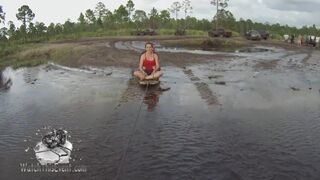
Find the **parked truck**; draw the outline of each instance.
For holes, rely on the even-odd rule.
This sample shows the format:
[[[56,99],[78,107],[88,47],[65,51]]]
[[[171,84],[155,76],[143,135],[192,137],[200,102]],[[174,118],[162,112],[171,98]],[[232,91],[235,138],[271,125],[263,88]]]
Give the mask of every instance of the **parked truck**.
[[[157,34],[154,29],[149,28],[147,29],[143,29],[145,30],[138,29],[134,32],[130,33],[133,35],[140,36],[151,35],[149,36],[157,35]]]
[[[222,28],[221,28],[214,30],[210,30],[208,33],[209,37],[224,37],[228,38],[232,36],[232,32],[230,31],[226,31]]]

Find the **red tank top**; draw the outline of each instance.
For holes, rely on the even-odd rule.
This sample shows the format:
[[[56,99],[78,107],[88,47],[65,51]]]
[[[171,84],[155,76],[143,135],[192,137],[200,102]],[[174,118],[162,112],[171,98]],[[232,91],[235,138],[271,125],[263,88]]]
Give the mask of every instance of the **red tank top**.
[[[146,54],[143,62],[143,66],[144,66],[146,70],[153,70],[153,67],[156,66],[156,62],[154,56],[152,60],[147,60],[146,56]]]

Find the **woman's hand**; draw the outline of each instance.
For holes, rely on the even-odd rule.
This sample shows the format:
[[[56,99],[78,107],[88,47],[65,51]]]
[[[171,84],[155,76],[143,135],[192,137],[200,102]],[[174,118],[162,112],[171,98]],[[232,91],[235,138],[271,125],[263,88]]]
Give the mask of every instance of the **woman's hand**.
[[[157,70],[156,66],[153,66],[152,68],[153,70],[151,75],[153,76],[154,74]]]
[[[145,76],[147,76],[147,73],[145,71],[145,67],[141,67],[140,70],[144,75]]]
[[[144,71],[142,71],[145,77],[146,75],[147,77],[147,73]]]

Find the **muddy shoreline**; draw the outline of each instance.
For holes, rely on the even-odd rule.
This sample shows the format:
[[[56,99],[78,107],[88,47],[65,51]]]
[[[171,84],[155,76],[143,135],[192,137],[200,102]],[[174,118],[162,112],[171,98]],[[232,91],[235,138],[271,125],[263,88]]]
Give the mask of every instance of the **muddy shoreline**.
[[[77,47],[82,49],[86,49],[86,53],[82,54],[73,53],[67,61],[59,61],[57,62],[67,66],[76,67],[80,67],[85,65],[98,66],[108,66],[123,67],[136,68],[138,63],[139,57],[143,49],[140,49],[135,51],[132,49],[120,49],[114,46],[118,42],[124,43],[132,41],[138,41],[145,42],[150,41],[156,43],[162,43],[163,40],[172,40],[172,37],[150,38],[141,38],[116,38],[106,39],[92,40],[92,39],[77,41],[73,41],[55,43],[50,43],[49,46],[62,46],[65,44],[72,44],[72,46]],[[161,66],[172,66],[183,67],[189,64],[199,63],[203,63],[211,61],[207,59],[220,60],[228,60],[234,56],[228,55],[215,55],[214,57],[207,55],[196,55],[188,53],[179,53],[163,52],[159,52]],[[182,37],[175,37],[174,40],[186,39]],[[185,37],[193,39],[198,37]]]
[[[13,64],[13,67],[29,66],[33,66],[45,63],[51,61],[63,65],[71,67],[79,67],[87,65],[94,66],[111,66],[136,68],[140,53],[143,51],[143,48],[130,47],[126,49],[122,49],[116,46],[120,43],[125,46],[132,42],[143,42],[150,41],[172,49],[178,48],[184,48],[187,50],[202,50],[201,43],[204,40],[208,37],[194,36],[186,36],[182,37],[170,36],[164,36],[156,37],[151,36],[149,37],[120,37],[98,38],[92,38],[77,40],[69,40],[44,43],[35,48],[25,50],[4,59],[5,64]],[[238,37],[227,39],[230,43],[227,47],[214,49],[205,53],[189,53],[185,51],[178,51],[174,52],[168,51],[163,51],[159,52],[161,66],[171,66],[184,67],[191,64],[207,63],[214,61],[228,61],[239,56],[238,54],[232,52],[242,51],[244,49],[253,48],[257,46],[274,47],[284,49],[288,51],[292,51],[288,56],[292,54],[300,54],[305,53],[309,54],[315,49],[308,47],[302,47],[292,46],[286,43],[278,41],[251,41]],[[232,41],[241,42],[240,45],[232,44]],[[217,38],[222,41],[226,40],[222,38]]]
[[[79,67],[84,65],[101,66],[110,66],[125,67],[136,68],[140,53],[144,50],[142,49],[120,49],[114,46],[118,42],[124,42],[122,43],[137,41],[145,42],[150,41],[159,44],[167,45],[165,41],[171,40],[179,42],[181,40],[187,39],[193,41],[198,41],[206,38],[200,37],[154,37],[145,38],[141,37],[135,38],[130,37],[128,38],[121,38],[101,39],[97,40],[93,39],[67,42],[88,50],[87,53],[81,54],[74,53],[68,61],[63,64],[74,67]],[[191,64],[207,63],[214,61],[227,61],[238,56],[237,54],[224,53],[210,54],[206,55],[202,54],[193,54],[181,52],[159,52],[161,66],[171,66],[184,67]],[[283,42],[275,41],[250,41],[242,39],[244,46],[230,46],[230,48],[224,48],[225,52],[250,48],[258,46],[281,48],[291,52],[286,55],[289,56],[295,54],[311,54],[314,49],[309,47],[297,47]],[[168,48],[176,48],[173,44],[168,44]],[[198,46],[190,49],[202,49]],[[64,44],[63,41],[57,44]],[[218,52],[223,49],[217,49]],[[191,47],[185,46],[189,49]]]

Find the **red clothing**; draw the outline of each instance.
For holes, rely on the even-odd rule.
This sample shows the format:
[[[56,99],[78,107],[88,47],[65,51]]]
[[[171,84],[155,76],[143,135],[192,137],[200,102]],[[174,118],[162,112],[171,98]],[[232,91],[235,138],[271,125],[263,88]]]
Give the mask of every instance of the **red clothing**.
[[[154,56],[152,60],[148,60],[146,57],[146,54],[145,57],[143,61],[143,68],[144,66],[146,71],[151,71],[152,72],[153,71],[153,67],[157,66],[156,65],[156,62]]]

